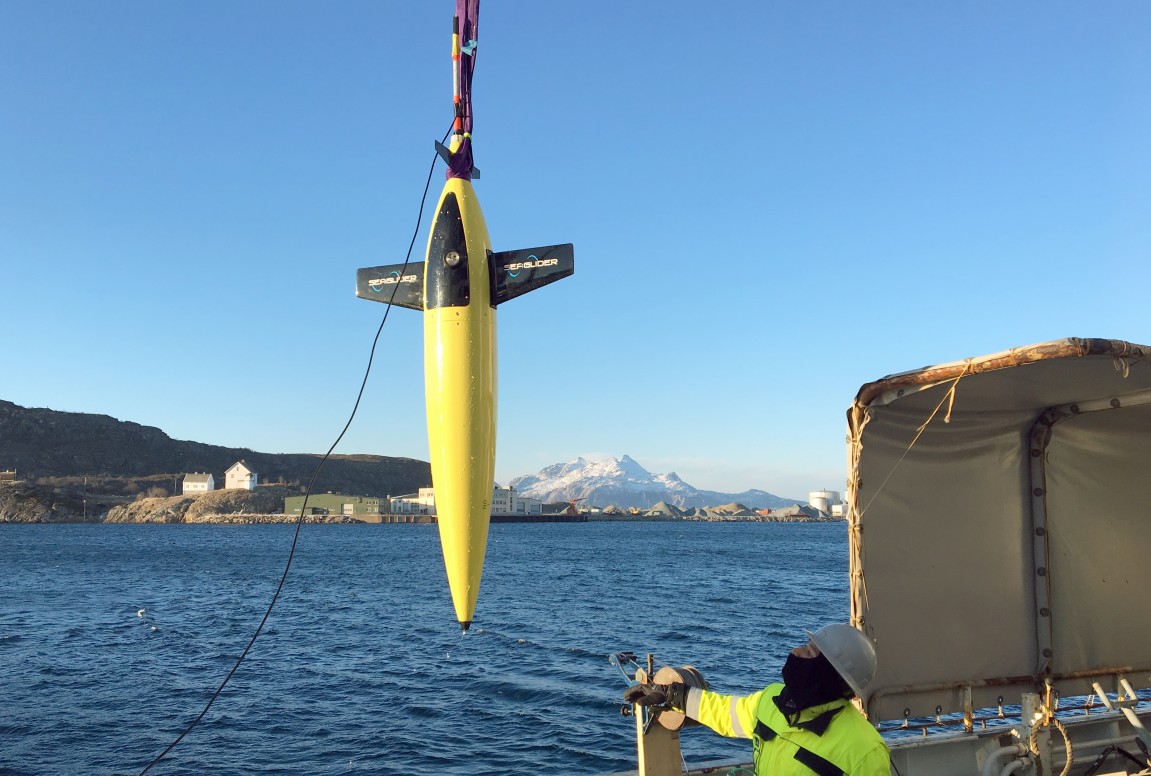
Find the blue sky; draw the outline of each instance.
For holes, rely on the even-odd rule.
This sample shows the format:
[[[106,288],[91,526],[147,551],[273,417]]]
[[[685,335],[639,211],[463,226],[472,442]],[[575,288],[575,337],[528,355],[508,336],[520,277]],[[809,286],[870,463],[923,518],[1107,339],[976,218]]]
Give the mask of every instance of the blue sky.
[[[914,2],[550,3],[488,0],[482,7],[474,92],[477,189],[496,250],[571,241],[576,245],[576,276],[501,306],[499,314],[500,401],[497,479],[501,482],[580,455],[630,455],[654,473],[674,471],[697,488],[733,491],[756,487],[797,499],[818,488],[844,489],[845,413],[859,385],[887,374],[1072,335],[1151,342],[1147,289],[1151,280],[1151,2]],[[5,323],[3,398],[25,406],[98,413],[159,427],[175,438],[274,452],[324,452],[351,410],[383,306],[354,298],[355,268],[404,260],[433,148],[451,121],[450,2],[94,2],[0,0],[0,291]],[[336,452],[426,457],[419,313],[398,309],[388,318],[358,418]],[[413,253],[423,258],[426,220]],[[430,196],[443,184],[439,164]]]

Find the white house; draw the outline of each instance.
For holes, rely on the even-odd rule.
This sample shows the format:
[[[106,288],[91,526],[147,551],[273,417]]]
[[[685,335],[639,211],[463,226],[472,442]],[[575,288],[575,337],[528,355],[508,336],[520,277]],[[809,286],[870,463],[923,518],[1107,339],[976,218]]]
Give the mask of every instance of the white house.
[[[244,489],[251,490],[255,488],[257,484],[257,473],[251,470],[246,465],[242,460],[237,462],[225,471],[225,489]]]
[[[185,475],[182,484],[182,495],[193,495],[213,491],[215,487],[214,479],[212,473],[190,473]]]

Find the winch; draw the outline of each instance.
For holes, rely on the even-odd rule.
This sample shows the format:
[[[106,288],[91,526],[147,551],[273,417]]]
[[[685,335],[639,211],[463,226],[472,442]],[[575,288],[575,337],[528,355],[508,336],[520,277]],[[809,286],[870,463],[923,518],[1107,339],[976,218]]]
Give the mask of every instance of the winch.
[[[622,716],[635,716],[636,721],[638,776],[680,776],[684,766],[680,745],[679,729],[699,724],[682,713],[671,708],[642,706],[638,705],[623,705],[620,710]],[[645,666],[639,666],[633,652],[621,652],[613,655],[610,660],[623,674],[628,684],[655,685],[682,683],[691,688],[708,689],[708,684],[700,671],[692,666],[663,666],[656,670],[654,666],[654,655],[648,652]]]

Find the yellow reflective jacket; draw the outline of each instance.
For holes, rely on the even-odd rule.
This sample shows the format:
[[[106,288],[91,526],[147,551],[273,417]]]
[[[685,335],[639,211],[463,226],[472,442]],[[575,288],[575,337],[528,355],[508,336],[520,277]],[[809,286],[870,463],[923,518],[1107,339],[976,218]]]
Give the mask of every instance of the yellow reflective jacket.
[[[802,710],[793,727],[773,701],[783,689],[783,684],[773,684],[763,690],[744,697],[723,695],[705,690],[689,689],[685,713],[723,736],[753,738],[755,773],[761,776],[891,776],[889,750],[874,727],[848,700],[839,700]]]

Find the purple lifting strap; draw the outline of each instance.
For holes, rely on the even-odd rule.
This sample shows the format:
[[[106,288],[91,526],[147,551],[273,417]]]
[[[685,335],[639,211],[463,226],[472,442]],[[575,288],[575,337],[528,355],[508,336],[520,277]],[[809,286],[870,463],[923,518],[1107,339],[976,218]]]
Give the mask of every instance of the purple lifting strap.
[[[458,178],[470,180],[474,168],[471,138],[473,120],[471,94],[471,84],[475,61],[475,53],[474,42],[478,40],[478,28],[479,0],[456,0],[456,15],[459,20],[459,39],[461,54],[459,59],[460,79],[460,104],[462,112],[462,129],[464,137],[458,149],[452,156],[448,166],[447,179]]]

